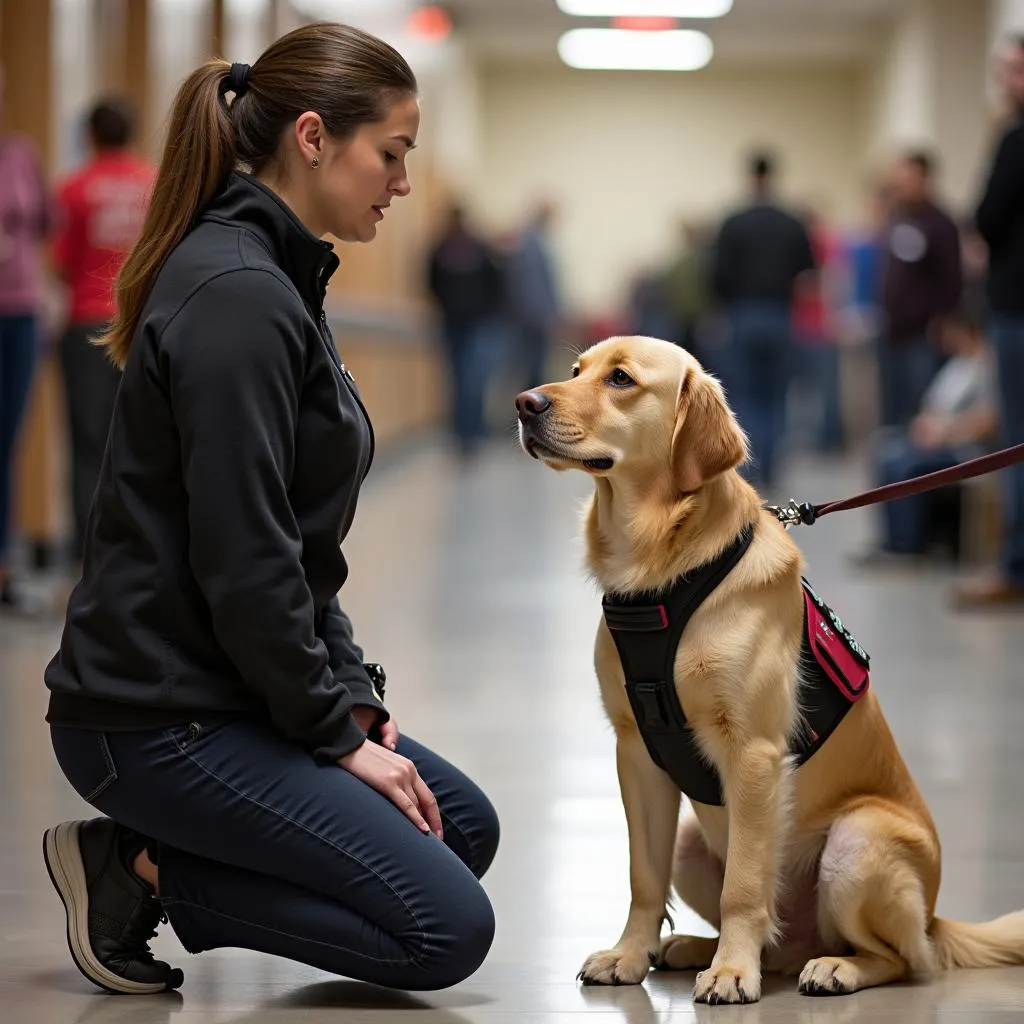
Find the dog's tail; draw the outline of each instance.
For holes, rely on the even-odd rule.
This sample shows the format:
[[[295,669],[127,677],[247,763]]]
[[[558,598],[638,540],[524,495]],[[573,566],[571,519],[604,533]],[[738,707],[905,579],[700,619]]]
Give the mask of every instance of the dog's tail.
[[[928,933],[937,951],[940,966],[944,969],[959,968],[983,968],[1024,964],[1024,911],[1017,911],[985,923],[970,923],[934,918]]]

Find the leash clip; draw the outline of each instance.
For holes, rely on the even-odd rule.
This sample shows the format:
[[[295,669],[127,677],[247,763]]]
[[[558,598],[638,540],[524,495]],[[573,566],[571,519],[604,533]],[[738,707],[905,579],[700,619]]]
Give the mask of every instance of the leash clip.
[[[784,506],[762,504],[761,509],[771,512],[786,528],[795,525],[813,525],[816,520],[816,513],[813,505],[808,502],[798,502],[793,498]]]

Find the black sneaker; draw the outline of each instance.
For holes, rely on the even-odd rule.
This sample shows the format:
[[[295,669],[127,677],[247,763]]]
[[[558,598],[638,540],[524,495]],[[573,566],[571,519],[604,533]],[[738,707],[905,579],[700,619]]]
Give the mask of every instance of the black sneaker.
[[[150,887],[135,875],[129,864],[145,844],[141,838],[108,818],[66,822],[44,832],[43,849],[47,871],[66,909],[68,946],[75,964],[86,978],[109,993],[150,994],[178,988],[183,983],[183,972],[153,958],[148,945],[161,921],[166,921],[160,903]]]

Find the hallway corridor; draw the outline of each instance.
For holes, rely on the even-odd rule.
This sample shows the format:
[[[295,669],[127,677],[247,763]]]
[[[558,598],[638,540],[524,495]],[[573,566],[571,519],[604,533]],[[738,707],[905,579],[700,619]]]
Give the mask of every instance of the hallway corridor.
[[[502,816],[503,842],[485,885],[495,905],[498,929],[491,955],[474,978],[452,990],[415,996],[384,992],[246,951],[222,950],[189,958],[165,926],[154,951],[186,972],[181,993],[157,997],[108,997],[93,991],[66,955],[63,910],[46,877],[40,853],[40,833],[51,823],[91,814],[56,770],[43,719],[47,699],[41,672],[59,640],[59,625],[0,621],[0,927],[0,1020],[5,1024],[358,1024],[411,1021],[427,1024],[649,1024],[691,1021],[750,1024],[872,1021],[911,1024],[1024,1020],[1024,969],[958,973],[918,987],[891,987],[827,1001],[798,997],[793,979],[766,978],[764,1001],[748,1007],[693,1007],[691,974],[652,974],[643,988],[583,989],[573,979],[587,953],[616,942],[628,903],[626,830],[617,788],[612,734],[600,709],[590,656],[599,598],[582,576],[576,512],[590,485],[580,474],[553,474],[520,453],[509,437],[468,469],[429,445],[376,468],[369,478],[346,552],[352,573],[342,597],[368,658],[386,664],[389,703],[401,728],[442,752],[482,784]],[[875,685],[900,746],[933,811],[946,851],[940,913],[979,921],[1024,906],[1024,621],[1013,613],[958,617],[946,608],[946,570],[865,572],[850,569],[846,558],[870,537],[870,512],[838,515],[799,533],[813,583],[872,655]],[[856,465],[802,462],[785,494],[820,501],[858,490],[862,477]],[[675,928],[709,934],[707,927],[680,910]]]

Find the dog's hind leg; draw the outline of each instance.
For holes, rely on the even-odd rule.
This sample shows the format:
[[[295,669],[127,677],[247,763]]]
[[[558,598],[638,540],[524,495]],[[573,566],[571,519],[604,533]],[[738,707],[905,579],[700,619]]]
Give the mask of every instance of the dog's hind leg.
[[[691,813],[681,820],[678,827],[675,846],[672,877],[673,887],[682,902],[716,929],[720,927],[720,910],[722,889],[724,878],[724,865],[708,846],[696,816]],[[674,934],[663,941],[657,964],[657,968],[680,970],[703,969],[709,966],[717,949],[718,939]]]
[[[833,823],[821,858],[818,883],[819,919],[822,935],[834,937],[853,948],[855,956],[823,956],[808,962],[800,976],[799,990],[806,995],[839,995],[915,976],[928,976],[937,968],[936,953],[927,933],[930,915],[926,900],[925,877],[938,878],[938,847],[928,830],[909,819],[882,807],[867,805]]]

